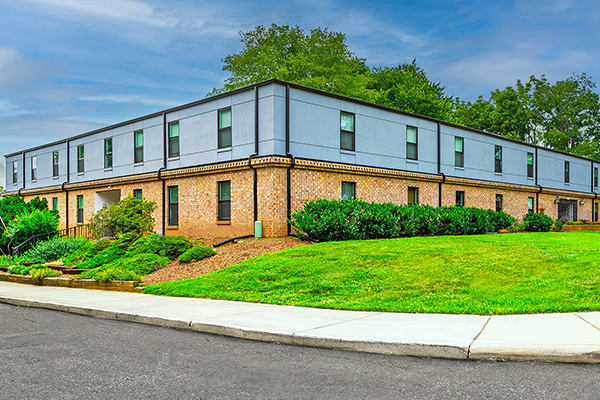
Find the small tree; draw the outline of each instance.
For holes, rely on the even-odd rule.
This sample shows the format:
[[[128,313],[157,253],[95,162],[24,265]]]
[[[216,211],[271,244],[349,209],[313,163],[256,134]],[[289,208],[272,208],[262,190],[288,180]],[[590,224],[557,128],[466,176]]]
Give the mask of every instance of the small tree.
[[[145,199],[140,200],[136,199],[129,195],[119,202],[97,212],[91,219],[89,225],[94,237],[98,238],[103,237],[113,237],[117,235],[132,232],[140,236],[153,231],[155,221],[152,214],[156,208],[156,202]]]

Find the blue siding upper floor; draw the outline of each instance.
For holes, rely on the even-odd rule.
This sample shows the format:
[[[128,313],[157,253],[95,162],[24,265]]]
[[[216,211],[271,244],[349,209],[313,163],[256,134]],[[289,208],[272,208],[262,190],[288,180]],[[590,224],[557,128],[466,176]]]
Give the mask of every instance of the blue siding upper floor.
[[[6,190],[15,191],[23,186],[23,167],[26,189],[60,185],[65,181],[81,182],[146,173],[157,172],[163,165],[169,123],[178,122],[180,155],[166,159],[167,170],[248,158],[255,150],[255,95],[258,95],[259,156],[286,155],[286,86],[278,82],[252,87],[157,114],[76,137],[68,141],[70,175],[67,179],[67,141],[25,151],[25,163],[22,153],[6,157]],[[441,173],[450,176],[504,183],[535,186],[535,177],[527,177],[527,153],[536,154],[535,146],[440,122],[440,163],[438,167],[438,122],[433,120],[295,86],[289,85],[289,117],[290,153],[296,157],[433,174]],[[593,168],[590,160],[545,149],[537,148],[537,182],[541,187],[584,192],[600,191],[593,187]],[[340,116],[343,111],[354,114],[355,150],[351,151],[340,149]],[[218,111],[225,108],[231,108],[232,147],[218,149]],[[407,130],[408,126],[417,128],[417,160],[407,160]],[[134,132],[144,132],[143,162],[134,164]],[[454,145],[456,136],[464,139],[464,167],[456,167]],[[104,139],[112,138],[113,164],[110,169],[104,166]],[[495,172],[495,146],[502,146],[502,173]],[[59,177],[52,177],[52,155],[54,151],[59,151]],[[84,146],[84,172],[78,173],[77,146]],[[31,180],[31,157],[37,157],[37,180]],[[570,182],[564,183],[564,161],[569,161]],[[18,164],[18,182],[13,184],[12,161]],[[600,163],[594,163],[594,167],[600,168]]]

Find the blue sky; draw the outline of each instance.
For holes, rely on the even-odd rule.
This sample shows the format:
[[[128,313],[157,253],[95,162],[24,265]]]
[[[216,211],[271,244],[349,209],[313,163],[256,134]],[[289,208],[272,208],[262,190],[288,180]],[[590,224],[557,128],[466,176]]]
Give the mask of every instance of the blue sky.
[[[446,87],[446,93],[467,100],[475,100],[478,95],[488,96],[491,90],[515,84],[516,80],[544,74],[552,81],[565,79],[573,73],[585,72],[596,81],[600,80],[600,2],[559,0],[501,1],[345,1],[326,0],[308,1],[188,1],[0,0],[0,151],[2,155],[56,140],[202,98],[214,87],[221,87],[228,74],[222,71],[221,58],[241,50],[238,31],[250,30],[259,25],[298,25],[305,30],[322,27],[345,33],[350,50],[373,66],[393,66],[416,59],[431,79]]]

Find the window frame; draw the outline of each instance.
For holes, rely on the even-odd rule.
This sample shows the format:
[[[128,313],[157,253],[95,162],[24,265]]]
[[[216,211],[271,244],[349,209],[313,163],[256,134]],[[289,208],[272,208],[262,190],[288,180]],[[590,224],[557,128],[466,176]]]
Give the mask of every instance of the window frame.
[[[180,156],[180,127],[179,120],[175,121],[168,122],[168,130],[167,134],[168,138],[168,158],[174,158]],[[173,126],[177,126],[177,136],[171,136]],[[177,151],[175,152],[173,148],[176,142]]]
[[[31,166],[31,181],[37,181],[37,156],[32,156],[30,160]]]
[[[179,198],[178,191],[178,186],[168,186],[167,194],[168,196],[168,211],[167,226],[179,226],[178,204],[179,206],[178,196]],[[174,190],[177,198],[177,202],[172,202],[173,197],[171,196]]]
[[[53,197],[52,200],[52,210],[57,211],[58,211],[58,197]]]
[[[110,138],[105,138],[104,141],[104,167],[105,169],[109,169],[113,167],[113,154],[112,137]]]
[[[356,145],[355,147],[355,142],[356,120],[355,113],[352,113],[344,111],[340,111],[340,149],[347,151],[355,151]],[[347,131],[349,130],[342,129],[342,119],[344,115],[352,116],[352,131]],[[351,148],[344,147],[344,136],[351,137],[351,144],[352,142]]]
[[[598,222],[599,217],[598,213],[599,205],[596,201],[594,204],[594,222]]]
[[[455,167],[464,168],[464,137],[461,137],[455,136],[454,146],[455,150]],[[461,150],[460,152],[456,150],[456,146],[458,141],[460,141],[461,145]],[[460,165],[458,165],[457,161],[457,157],[461,158],[460,159]]]
[[[503,204],[503,195],[501,194],[496,194],[496,202],[495,200],[496,206],[496,212],[502,212]]]
[[[455,206],[458,207],[464,207],[465,205],[465,192],[463,191],[456,191],[455,198]],[[460,203],[459,201],[460,198]]]
[[[419,203],[419,188],[417,187],[408,187],[407,192],[408,196],[407,200],[407,204],[411,204],[418,205]],[[411,197],[412,197],[412,201],[411,203]],[[411,191],[412,192],[412,196],[411,195]]]
[[[534,176],[534,153],[527,152],[527,177],[529,178],[533,178]],[[531,164],[530,162],[531,159]]]
[[[218,221],[231,221],[231,180],[225,181],[217,181],[217,199],[218,203],[217,216]],[[224,189],[226,185],[227,187],[228,196],[223,196],[226,194]],[[228,197],[224,200],[223,197]]]
[[[564,183],[570,183],[570,162],[568,161],[564,161]]]
[[[502,146],[496,145],[494,147],[494,172],[497,173],[501,174],[502,172]]]
[[[134,136],[133,134],[134,142],[134,164],[138,164],[143,162],[144,160],[144,146],[143,141],[144,143],[144,137],[143,130],[137,130],[139,131],[134,131]],[[139,146],[138,147],[137,142],[138,134],[141,138],[141,143],[143,143]]]
[[[356,199],[356,182],[345,181],[341,181],[341,200],[343,201],[347,201]],[[351,190],[352,196],[347,196],[346,192],[348,191],[348,188],[352,189]],[[345,198],[343,197],[346,196]]]
[[[226,107],[218,110],[217,126],[218,132],[218,149],[227,148],[232,148],[232,107]],[[221,127],[222,116],[225,111],[229,111],[229,126]],[[228,134],[229,144],[223,144],[224,140],[223,141],[223,137]]]
[[[406,158],[410,160],[418,160],[418,128],[414,126],[407,125],[406,128]],[[414,129],[414,144],[413,142],[409,142],[409,135],[408,133],[409,129]],[[414,157],[409,157],[409,149],[414,149]]]
[[[594,167],[594,173],[593,177],[594,183],[594,187],[596,188],[598,187],[599,179],[598,175],[599,173],[598,167]]]
[[[84,173],[85,171],[85,151],[83,143],[82,145],[77,145],[77,173]]]
[[[53,177],[58,177],[59,175],[59,151],[53,151]]]
[[[143,194],[142,189],[134,189],[132,194],[134,199],[141,200],[143,199]],[[139,197],[136,195],[139,194]]]
[[[77,223],[79,224],[83,224],[84,222],[84,199],[83,195],[77,195]]]
[[[534,203],[535,199],[532,197],[528,197],[528,213],[533,213],[535,212]]]
[[[17,184],[18,182],[18,161],[13,161],[13,184]]]

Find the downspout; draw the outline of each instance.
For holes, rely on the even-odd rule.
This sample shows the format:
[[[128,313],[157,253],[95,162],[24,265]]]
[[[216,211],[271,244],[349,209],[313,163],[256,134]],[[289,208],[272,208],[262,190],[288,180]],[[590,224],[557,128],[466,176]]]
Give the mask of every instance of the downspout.
[[[251,154],[248,159],[248,165],[251,170],[253,170],[253,202],[254,218],[254,222],[258,221],[258,208],[257,185],[257,172],[256,168],[252,166],[252,159],[258,157],[259,149],[259,119],[258,121],[259,114],[258,103],[259,99],[258,92],[258,87],[255,86],[254,90],[255,102],[254,101],[255,123],[254,129],[255,137],[254,139],[255,143],[255,149],[254,154]],[[228,243],[243,239],[249,238],[255,236],[255,234],[251,234],[242,236],[230,238],[220,242],[213,244],[213,248],[219,247]]]
[[[68,230],[69,226],[68,223],[69,223],[68,219],[69,221],[68,214],[69,216],[68,209],[68,192],[65,188],[65,184],[69,183],[66,181],[62,183],[61,188],[62,191],[65,192],[65,206],[66,210],[65,217],[65,226]]]
[[[444,182],[445,184],[446,178],[445,174],[441,170],[441,125],[438,121],[437,126],[437,164],[438,174],[442,176],[442,180],[438,184],[438,207],[442,207],[442,186]]]
[[[536,145],[535,150],[534,171],[534,185],[540,188],[538,192],[536,194],[536,213],[540,212],[539,211],[539,194],[540,194],[542,190],[542,186],[538,184],[538,148]]]
[[[165,181],[163,177],[162,179],[161,173],[165,168],[163,165],[157,172],[157,177],[162,183],[162,203],[161,201],[162,207],[162,213],[161,211],[162,219],[162,236],[165,236],[166,231],[165,224]]]
[[[594,189],[594,163],[592,160],[591,165],[591,191],[594,195],[594,199],[592,201],[592,216],[591,220],[594,222],[598,222],[596,221],[594,221],[595,217],[594,209],[595,205],[595,199],[597,198],[597,194]]]
[[[289,83],[286,87],[286,119],[285,123],[286,143],[286,156],[291,158],[291,165],[287,169],[286,175],[287,181],[287,224],[288,236],[295,236],[292,231],[290,222],[291,216],[291,170],[295,165],[295,158],[290,152],[290,88]]]
[[[595,206],[596,200],[598,196],[598,195],[595,191],[594,193],[594,199],[592,201],[592,220],[594,220],[594,222],[598,222],[597,219],[595,221]]]
[[[65,193],[65,222],[67,230],[69,227],[69,196],[68,192],[65,188],[65,184],[70,182],[70,142],[71,141],[67,140],[67,150],[67,155],[66,157],[67,161],[66,166],[67,164],[66,174],[67,174],[66,178],[67,178],[66,182],[63,182],[62,187],[62,189]]]
[[[248,159],[248,165],[251,170],[253,170],[253,200],[254,222],[258,221],[258,204],[257,181],[257,172],[256,168],[252,166],[252,159],[258,157],[259,151],[259,109],[258,104],[259,100],[258,87],[254,87],[254,115],[255,119],[254,134],[255,147],[254,154],[251,154]]]
[[[161,214],[162,228],[162,236],[165,236],[166,232],[166,224],[165,220],[166,208],[165,199],[166,187],[166,183],[161,174],[162,170],[167,170],[167,134],[166,113],[163,113],[163,166],[158,171],[158,178],[162,183],[162,187],[161,191],[162,195],[162,210]]]
[[[25,189],[26,185],[26,167],[25,160],[26,162],[25,152],[22,153],[23,167],[23,184],[22,188]],[[19,191],[19,196],[20,194],[20,189]]]

